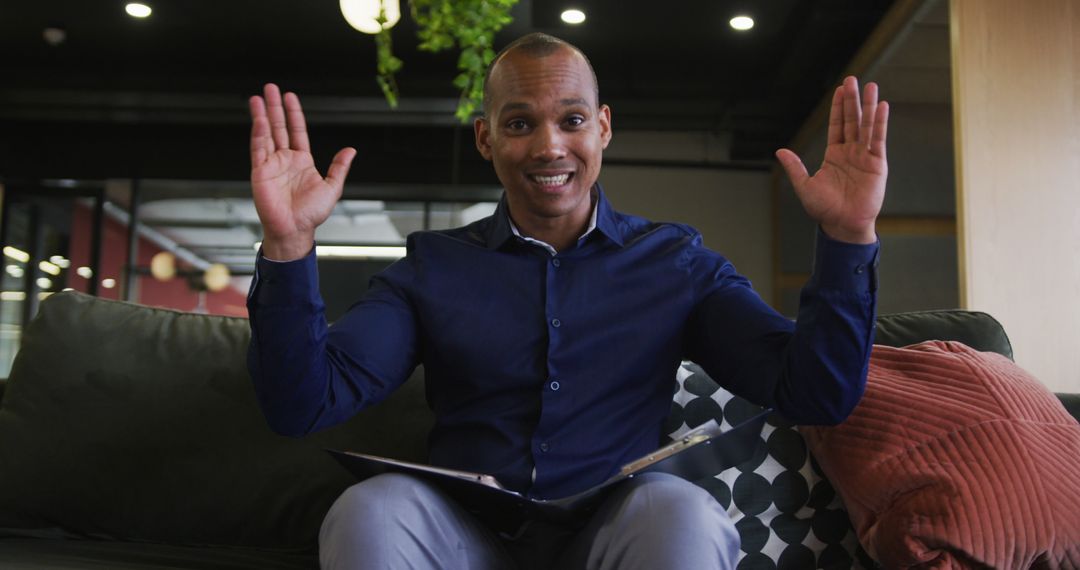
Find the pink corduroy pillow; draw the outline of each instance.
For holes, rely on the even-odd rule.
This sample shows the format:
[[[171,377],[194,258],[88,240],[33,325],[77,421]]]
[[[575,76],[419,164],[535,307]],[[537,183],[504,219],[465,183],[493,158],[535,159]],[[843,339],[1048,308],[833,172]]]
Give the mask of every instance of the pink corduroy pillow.
[[[840,426],[799,428],[817,461],[842,497],[863,547],[886,568],[1047,568],[1080,569],[1080,426],[1050,391],[1011,361],[997,354],[980,352],[960,343],[933,341],[902,348],[874,346],[865,396],[851,416]]]

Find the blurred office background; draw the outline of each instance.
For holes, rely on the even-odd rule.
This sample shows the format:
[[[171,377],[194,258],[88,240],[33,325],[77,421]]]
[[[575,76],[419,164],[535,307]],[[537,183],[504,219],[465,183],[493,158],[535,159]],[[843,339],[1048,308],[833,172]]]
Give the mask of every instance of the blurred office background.
[[[181,310],[241,316],[261,231],[249,194],[247,98],[269,80],[299,94],[306,110],[316,163],[324,169],[336,149],[348,145],[359,149],[341,202],[320,232],[320,279],[332,320],[365,290],[370,276],[402,254],[405,237],[412,231],[454,227],[490,214],[501,194],[498,179],[474,148],[472,126],[457,121],[456,50],[434,55],[417,49],[416,24],[401,0],[402,18],[391,30],[395,52],[405,63],[398,75],[401,103],[392,111],[375,83],[375,40],[348,25],[336,0],[146,0],[149,17],[130,16],[123,1],[0,0],[0,230],[4,256],[0,284],[0,377],[5,377],[22,330],[43,297],[64,289]],[[1009,94],[1008,70],[987,66],[978,44],[989,29],[1017,25],[1011,40],[1030,47],[1027,60],[1065,57],[1044,71],[1055,78],[1063,66],[1080,76],[1069,28],[1061,32],[1066,48],[1038,38],[1080,19],[1075,0],[1039,1],[1022,9],[1005,2],[978,3],[961,0],[821,0],[645,2],[520,0],[511,10],[513,21],[495,36],[495,49],[528,32],[544,31],[576,43],[590,57],[599,78],[601,99],[612,107],[614,135],[600,179],[616,208],[655,219],[691,223],[751,281],[762,296],[784,314],[794,317],[800,288],[811,270],[814,231],[772,158],[777,147],[793,147],[813,169],[824,150],[825,107],[833,88],[847,72],[878,82],[893,111],[889,134],[890,185],[879,228],[883,246],[879,312],[965,307],[988,309],[1013,333],[1018,355],[1051,376],[1080,376],[1080,360],[1044,356],[1035,349],[1044,338],[1029,316],[1036,308],[1010,309],[1008,289],[994,272],[1003,250],[986,255],[986,221],[1008,226],[1001,204],[1008,187],[984,195],[975,177],[1003,180],[1001,155],[974,155],[966,163],[956,156],[978,146],[1012,157],[1011,147],[984,144],[1011,138],[1012,132],[985,133],[953,112],[959,95],[968,109],[996,109],[995,90]],[[1069,267],[1065,287],[1080,289],[1080,271]],[[567,8],[580,9],[585,21],[575,24],[562,19]],[[1067,116],[1064,135],[1076,142],[1076,115]],[[994,32],[997,43],[1018,53],[1008,36]],[[736,16],[752,17],[750,29],[735,29]],[[1067,214],[1075,201],[1049,208]],[[980,190],[958,192],[958,180]],[[1040,168],[1036,158],[1018,170]]]

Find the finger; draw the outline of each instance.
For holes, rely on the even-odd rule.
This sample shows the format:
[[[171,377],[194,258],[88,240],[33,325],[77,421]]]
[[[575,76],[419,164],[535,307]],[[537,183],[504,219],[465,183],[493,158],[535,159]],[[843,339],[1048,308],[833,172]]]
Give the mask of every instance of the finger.
[[[850,76],[845,79],[843,84],[844,92],[843,109],[844,107],[844,123],[843,127],[844,135],[844,143],[857,142],[858,127],[861,113],[859,105],[859,93],[857,80],[854,77]]]
[[[267,115],[269,121],[271,134],[274,143],[277,149],[289,149],[289,143],[288,132],[286,126],[285,112],[282,104],[282,100],[279,88],[275,84],[269,83],[264,88],[264,95],[266,102]]]
[[[776,156],[792,184],[797,189],[801,187],[809,177],[807,169],[799,157],[793,151],[786,149],[781,149],[776,152]]]
[[[872,154],[879,156],[885,156],[886,152],[886,139],[889,114],[889,104],[884,101],[878,103],[875,115],[875,122],[870,147]]]
[[[284,104],[291,148],[295,150],[310,152],[310,148],[305,119],[299,99],[295,93],[287,92],[284,97]]]
[[[838,144],[843,142],[843,86],[838,86],[834,91],[829,118],[828,127],[827,144]]]
[[[330,166],[327,171],[326,182],[340,195],[351,164],[357,153],[355,149],[350,147],[346,147],[338,152],[334,157]]]
[[[871,143],[873,129],[875,125],[875,114],[878,102],[878,84],[871,82],[864,86],[862,104],[862,115],[859,129],[858,142],[867,146]]]
[[[249,109],[252,119],[252,126],[250,146],[251,158],[253,168],[266,161],[274,146],[270,134],[270,129],[266,114],[265,102],[261,96],[252,96],[249,100]]]

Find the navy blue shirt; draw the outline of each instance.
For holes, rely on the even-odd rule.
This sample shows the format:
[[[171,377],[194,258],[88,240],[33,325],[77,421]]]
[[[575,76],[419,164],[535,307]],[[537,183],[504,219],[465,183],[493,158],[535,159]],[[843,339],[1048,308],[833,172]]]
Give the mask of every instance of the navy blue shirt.
[[[597,227],[573,247],[554,255],[512,234],[505,197],[492,216],[455,230],[416,232],[407,238],[407,255],[374,278],[364,297],[329,328],[325,320],[314,254],[293,262],[275,264],[260,257],[248,302],[252,331],[249,364],[259,401],[271,426],[280,433],[298,436],[342,422],[363,408],[385,399],[420,363],[424,364],[428,401],[437,417],[429,444],[431,464],[495,475],[506,486],[540,499],[572,495],[609,477],[623,464],[658,447],[672,396],[676,369],[683,358],[697,362],[725,388],[802,424],[836,423],[847,416],[862,396],[873,335],[877,247],[839,243],[819,232],[814,272],[802,294],[797,324],[767,306],[723,256],[703,247],[700,233],[685,225],[653,222],[614,211],[597,186]]]

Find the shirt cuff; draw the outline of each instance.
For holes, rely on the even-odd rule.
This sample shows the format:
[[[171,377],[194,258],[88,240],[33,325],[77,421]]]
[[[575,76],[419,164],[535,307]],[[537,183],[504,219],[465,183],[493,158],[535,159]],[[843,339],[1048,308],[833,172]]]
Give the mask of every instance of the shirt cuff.
[[[305,257],[290,261],[276,261],[264,257],[261,248],[258,254],[250,295],[251,300],[262,306],[295,304],[299,301],[319,302],[320,297],[316,256],[314,247]]]
[[[877,271],[879,260],[880,240],[867,245],[842,242],[832,239],[818,227],[814,263],[814,268],[808,285],[820,289],[859,292],[876,292],[878,284]]]

